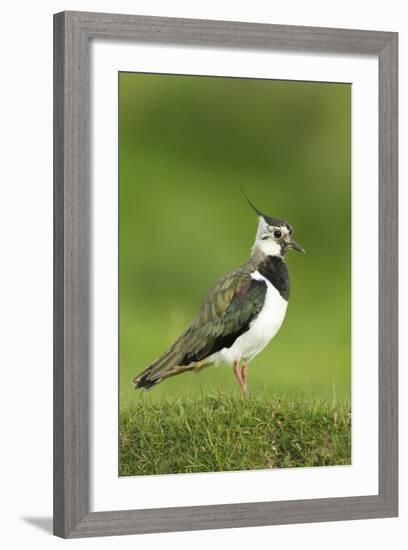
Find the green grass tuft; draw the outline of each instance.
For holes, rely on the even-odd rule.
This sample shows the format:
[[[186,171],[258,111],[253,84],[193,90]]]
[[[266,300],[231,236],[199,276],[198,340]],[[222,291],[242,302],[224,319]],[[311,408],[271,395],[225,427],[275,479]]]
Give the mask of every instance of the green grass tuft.
[[[351,419],[350,404],[324,401],[291,400],[258,396],[245,399],[235,395],[219,394],[190,399],[186,398],[156,402],[143,398],[122,410],[120,416],[120,476],[243,470],[298,467],[346,465],[351,463]]]

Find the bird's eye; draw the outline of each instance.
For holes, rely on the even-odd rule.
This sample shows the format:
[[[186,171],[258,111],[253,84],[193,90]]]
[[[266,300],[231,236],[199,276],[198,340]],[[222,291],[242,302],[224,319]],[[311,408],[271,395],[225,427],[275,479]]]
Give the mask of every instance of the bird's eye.
[[[274,233],[274,237],[276,238],[280,238],[282,234],[280,230],[275,230]]]

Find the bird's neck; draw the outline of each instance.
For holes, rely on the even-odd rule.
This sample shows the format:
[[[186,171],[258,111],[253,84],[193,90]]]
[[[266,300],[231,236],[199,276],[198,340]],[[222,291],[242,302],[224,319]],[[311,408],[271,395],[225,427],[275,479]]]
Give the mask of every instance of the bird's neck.
[[[269,281],[286,301],[289,299],[290,287],[290,282],[288,270],[283,258],[278,255],[270,255],[268,256],[264,255],[263,257],[252,258],[253,263],[252,264],[253,268]]]
[[[279,262],[284,263],[284,259],[281,253],[272,254],[268,254],[259,247],[254,246],[252,250],[251,255],[249,261],[252,264],[256,267],[265,262],[272,261],[272,263]]]

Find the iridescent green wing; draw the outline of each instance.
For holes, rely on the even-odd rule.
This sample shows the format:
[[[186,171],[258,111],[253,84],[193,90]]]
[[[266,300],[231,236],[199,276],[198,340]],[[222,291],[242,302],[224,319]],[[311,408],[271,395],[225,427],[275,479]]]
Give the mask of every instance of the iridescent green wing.
[[[225,347],[231,347],[235,340],[248,329],[250,323],[262,309],[267,289],[265,281],[255,280],[250,276],[255,268],[247,263],[237,270],[226,275],[216,282],[205,298],[194,320],[184,333],[157,359],[146,369],[133,379],[135,387],[148,389],[163,380],[169,377],[192,369],[189,365],[197,363]]]
[[[185,365],[202,360],[225,347],[231,347],[235,340],[248,329],[251,321],[258,315],[264,303],[267,287],[265,282],[261,280],[256,280],[251,277],[252,267],[244,266],[239,269],[226,275],[218,281],[214,285],[207,295],[197,315],[186,332],[183,336],[182,347],[185,353],[179,365]]]

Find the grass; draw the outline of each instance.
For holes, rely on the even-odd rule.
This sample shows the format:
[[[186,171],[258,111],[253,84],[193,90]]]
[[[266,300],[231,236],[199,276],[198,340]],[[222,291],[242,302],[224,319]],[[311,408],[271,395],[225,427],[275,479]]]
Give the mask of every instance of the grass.
[[[150,401],[146,395],[120,412],[120,475],[124,476],[278,468],[347,465],[351,463],[351,415],[349,402],[338,403],[330,401],[291,400],[259,396],[246,399],[232,394],[217,394],[191,399],[186,397],[158,402]]]

